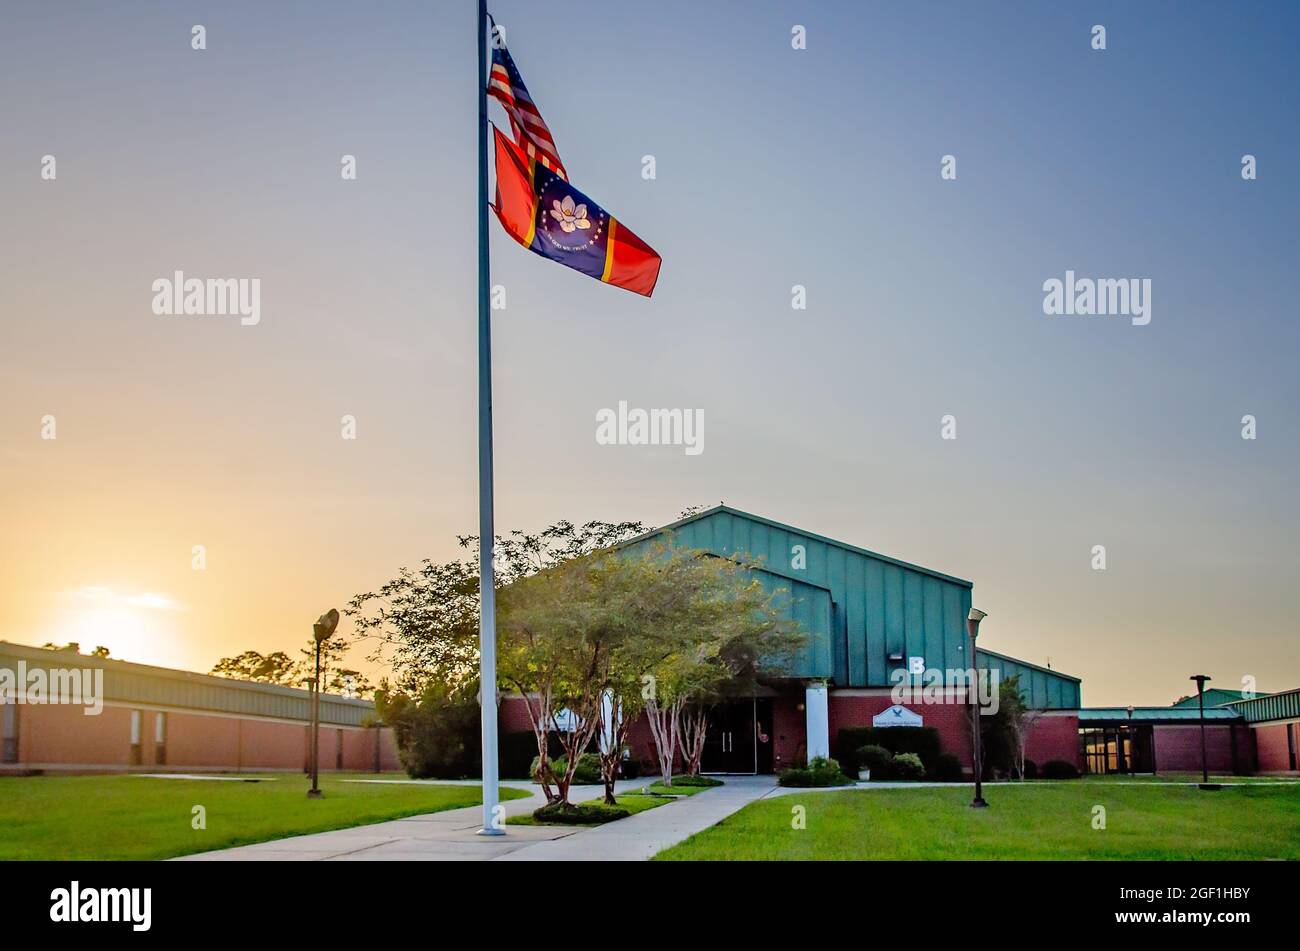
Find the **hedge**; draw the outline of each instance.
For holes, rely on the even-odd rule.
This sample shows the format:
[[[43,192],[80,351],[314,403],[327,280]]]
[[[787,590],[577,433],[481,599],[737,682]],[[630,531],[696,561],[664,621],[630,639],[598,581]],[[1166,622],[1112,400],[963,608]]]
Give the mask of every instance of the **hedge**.
[[[859,767],[856,757],[857,751],[864,746],[881,746],[896,755],[900,753],[913,753],[919,756],[927,770],[933,768],[942,750],[938,730],[931,727],[863,727],[841,728],[838,732],[837,756],[851,774],[855,774]]]

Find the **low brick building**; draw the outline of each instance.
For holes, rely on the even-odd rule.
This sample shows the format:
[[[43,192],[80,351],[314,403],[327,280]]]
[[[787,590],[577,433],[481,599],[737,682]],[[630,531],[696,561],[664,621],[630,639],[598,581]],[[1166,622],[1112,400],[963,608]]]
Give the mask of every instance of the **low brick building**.
[[[300,689],[241,681],[0,641],[0,771],[121,771],[296,770],[309,768],[310,692]],[[374,706],[367,701],[322,695],[319,764],[322,770],[380,771],[400,768],[391,730],[374,723]]]
[[[1253,736],[1255,753],[1255,768],[1259,773],[1290,775],[1300,775],[1300,688],[1275,694],[1230,702],[1224,706],[1239,714]]]

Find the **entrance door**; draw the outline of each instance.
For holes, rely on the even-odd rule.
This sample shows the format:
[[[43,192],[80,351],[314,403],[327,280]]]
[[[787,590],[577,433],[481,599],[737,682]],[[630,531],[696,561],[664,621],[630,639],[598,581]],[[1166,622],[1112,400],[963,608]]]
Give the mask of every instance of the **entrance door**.
[[[711,773],[756,774],[758,766],[758,758],[756,722],[756,702],[754,697],[716,705],[710,712],[703,754],[701,760],[701,772]]]

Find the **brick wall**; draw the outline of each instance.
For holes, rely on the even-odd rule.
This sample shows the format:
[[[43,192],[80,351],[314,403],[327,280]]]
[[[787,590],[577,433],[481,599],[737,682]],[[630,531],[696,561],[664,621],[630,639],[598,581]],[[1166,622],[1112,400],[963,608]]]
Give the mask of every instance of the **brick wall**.
[[[1189,725],[1157,725],[1153,727],[1153,741],[1155,749],[1155,764],[1158,772],[1198,772],[1202,769],[1201,746],[1201,733],[1199,724]],[[1206,728],[1206,760],[1210,772],[1233,772],[1233,727],[1228,725],[1214,725]],[[1250,764],[1244,755],[1245,750],[1240,750],[1238,754],[1242,766],[1249,769]]]
[[[1258,772],[1265,773],[1295,772],[1297,764],[1293,763],[1288,738],[1289,730],[1295,745],[1296,755],[1300,758],[1300,723],[1276,723],[1257,726],[1251,730],[1255,741]]]
[[[934,727],[938,731],[943,751],[955,754],[965,769],[970,770],[972,761],[972,747],[966,706],[959,704],[936,704],[904,703],[908,708],[922,716],[924,727]],[[838,750],[838,733],[841,728],[871,727],[873,717],[892,706],[894,701],[888,692],[867,694],[832,690],[829,699],[830,738],[832,755],[841,756],[845,751]]]
[[[1077,716],[1052,714],[1039,717],[1026,739],[1026,758],[1040,766],[1052,760],[1060,760],[1071,763],[1082,769],[1082,760]]]
[[[165,711],[165,765],[158,762],[155,741],[155,720],[160,710],[106,705],[99,715],[86,716],[81,706],[52,704],[19,706],[19,765],[131,768],[131,711],[140,709],[140,768],[249,769],[302,770],[308,765],[308,724],[255,718]],[[381,769],[400,769],[392,730],[321,725],[319,768],[329,770],[337,768],[341,747],[344,770],[372,771],[378,743]]]
[[[1050,760],[1062,760],[1081,766],[1077,715],[1055,712],[1049,715],[1040,716],[1031,729],[1026,741],[1026,758],[1040,765]],[[967,707],[959,703],[927,704],[916,702],[903,704],[923,718],[923,726],[935,728],[938,732],[943,751],[956,755],[965,770],[971,770],[973,754]],[[833,755],[839,755],[837,744],[838,731],[842,728],[871,726],[873,717],[894,705],[889,693],[869,694],[862,692],[832,690],[830,696],[830,733]]]

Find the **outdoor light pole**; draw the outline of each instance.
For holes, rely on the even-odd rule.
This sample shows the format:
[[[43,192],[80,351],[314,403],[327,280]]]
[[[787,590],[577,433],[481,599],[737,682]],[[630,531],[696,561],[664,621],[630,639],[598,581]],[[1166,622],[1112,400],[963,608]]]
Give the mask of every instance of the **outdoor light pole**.
[[[1201,741],[1203,784],[1208,784],[1208,771],[1206,737],[1204,713],[1204,684],[1213,678],[1206,675],[1197,674],[1190,677],[1197,685]]]
[[[988,805],[982,795],[982,759],[980,717],[978,705],[978,695],[971,704],[971,712],[973,743],[973,770],[975,774],[975,795],[971,804],[971,808],[984,808]],[[976,643],[980,621],[988,615],[979,609],[971,608],[967,620],[967,627],[970,645],[971,669],[975,683],[968,686],[968,691],[977,688],[978,675]]]
[[[320,699],[320,677],[322,645],[336,630],[340,617],[337,609],[332,609],[320,617],[313,625],[313,635],[315,643],[315,673],[313,684],[311,718],[312,739],[310,744],[311,756],[311,775],[312,785],[307,794],[308,798],[315,799],[321,798],[322,794],[318,787]]]

